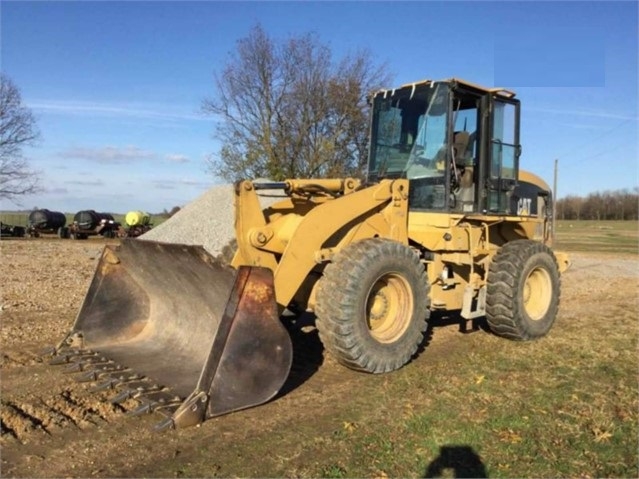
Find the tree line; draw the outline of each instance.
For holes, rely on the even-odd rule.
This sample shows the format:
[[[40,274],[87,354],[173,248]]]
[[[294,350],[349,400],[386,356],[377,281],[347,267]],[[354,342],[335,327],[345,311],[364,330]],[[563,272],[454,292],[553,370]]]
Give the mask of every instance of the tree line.
[[[557,201],[556,208],[557,218],[563,220],[639,220],[639,187],[635,187],[631,190],[625,189],[613,191],[596,192],[588,194],[586,197],[570,195]]]

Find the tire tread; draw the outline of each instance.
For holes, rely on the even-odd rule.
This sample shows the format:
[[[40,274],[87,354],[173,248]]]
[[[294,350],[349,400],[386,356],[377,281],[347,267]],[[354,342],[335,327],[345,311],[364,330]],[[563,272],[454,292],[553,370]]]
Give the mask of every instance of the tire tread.
[[[489,268],[486,304],[486,318],[490,328],[496,335],[519,341],[535,339],[546,334],[554,322],[560,299],[560,280],[557,263],[552,250],[542,243],[530,240],[517,240],[505,244],[496,254]],[[529,259],[538,254],[552,259],[552,267],[549,271],[554,287],[550,304],[544,322],[545,331],[536,330],[519,304],[518,294],[520,282],[525,280],[521,273]]]
[[[406,246],[396,242],[379,238],[373,238],[351,244],[338,253],[326,267],[317,291],[316,322],[320,338],[326,349],[342,364],[352,369],[375,373],[382,373],[400,368],[412,358],[422,341],[427,327],[428,307],[428,285],[424,268],[416,254]],[[371,265],[376,265],[391,257],[398,262],[414,268],[413,288],[418,290],[414,296],[415,312],[407,331],[396,343],[406,343],[395,347],[395,342],[390,347],[376,346],[380,344],[369,338],[362,338],[357,327],[357,320],[356,299],[361,292],[361,283]],[[423,315],[424,320],[415,323],[416,315]]]

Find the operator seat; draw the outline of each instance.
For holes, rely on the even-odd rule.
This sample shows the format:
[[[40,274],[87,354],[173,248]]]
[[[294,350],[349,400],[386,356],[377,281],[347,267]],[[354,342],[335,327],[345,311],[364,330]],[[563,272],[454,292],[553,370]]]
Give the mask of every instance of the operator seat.
[[[465,131],[454,132],[453,143],[452,147],[454,159],[457,165],[465,165],[468,163],[465,161],[467,158],[468,148],[470,140],[470,136],[469,132]]]
[[[475,135],[474,131],[471,135],[468,131],[455,132],[453,146],[454,159],[456,167],[461,169],[458,188],[455,195],[456,208],[464,212],[472,212],[474,209],[474,198],[475,192],[473,160],[473,146]]]

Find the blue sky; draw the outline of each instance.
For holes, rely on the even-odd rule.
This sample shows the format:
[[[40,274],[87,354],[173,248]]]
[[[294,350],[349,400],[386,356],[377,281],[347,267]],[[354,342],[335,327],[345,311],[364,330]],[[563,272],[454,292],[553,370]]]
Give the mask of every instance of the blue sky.
[[[219,147],[212,137],[214,119],[200,114],[201,100],[215,94],[213,75],[224,67],[237,43],[257,22],[276,39],[313,31],[330,46],[337,60],[350,51],[367,47],[380,62],[386,62],[395,81],[389,87],[426,78],[437,79],[458,77],[489,86],[501,86],[515,90],[522,103],[522,167],[541,175],[552,185],[554,159],[559,158],[558,197],[638,186],[637,96],[638,92],[638,2],[236,2],[4,2],[0,5],[2,70],[19,86],[25,103],[35,113],[43,138],[37,147],[24,150],[33,167],[41,171],[45,192],[22,199],[22,206],[74,212],[83,209],[116,212],[143,209],[153,213],[190,202],[221,180],[207,171],[205,158]],[[16,209],[16,205],[3,201],[2,209]]]

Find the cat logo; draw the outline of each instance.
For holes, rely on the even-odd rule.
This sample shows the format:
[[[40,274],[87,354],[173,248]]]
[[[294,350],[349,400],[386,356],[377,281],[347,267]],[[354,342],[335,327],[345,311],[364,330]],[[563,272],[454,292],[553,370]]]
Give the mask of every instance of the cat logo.
[[[517,205],[517,215],[522,216],[529,216],[531,213],[531,206],[532,200],[529,198],[520,198]]]

